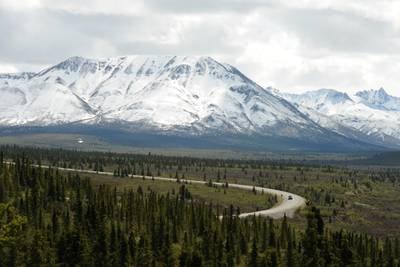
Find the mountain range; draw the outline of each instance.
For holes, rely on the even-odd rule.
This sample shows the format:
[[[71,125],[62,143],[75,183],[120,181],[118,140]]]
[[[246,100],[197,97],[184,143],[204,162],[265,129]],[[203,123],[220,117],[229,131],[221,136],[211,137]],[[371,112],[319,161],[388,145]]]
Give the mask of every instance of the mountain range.
[[[323,127],[350,138],[391,148],[398,148],[400,145],[400,98],[389,95],[383,88],[376,90],[368,90],[360,91],[350,96],[345,93],[330,89],[323,89],[307,92],[300,94],[287,94],[274,90],[275,94],[279,95],[294,104],[297,108],[311,119]]]
[[[368,150],[394,148],[400,148],[400,99],[386,93],[384,89],[361,91],[352,96],[330,89],[323,89],[300,94],[285,94],[271,88],[264,88],[247,77],[234,67],[217,61],[209,57],[185,56],[127,56],[99,60],[80,57],[73,57],[36,73],[0,74],[0,131],[10,133],[14,129],[30,131],[73,131],[80,132],[89,130],[105,137],[119,133],[115,139],[130,141],[138,139],[143,146],[156,142],[171,142],[177,145],[197,144],[206,147],[224,146],[262,149],[303,150]]]

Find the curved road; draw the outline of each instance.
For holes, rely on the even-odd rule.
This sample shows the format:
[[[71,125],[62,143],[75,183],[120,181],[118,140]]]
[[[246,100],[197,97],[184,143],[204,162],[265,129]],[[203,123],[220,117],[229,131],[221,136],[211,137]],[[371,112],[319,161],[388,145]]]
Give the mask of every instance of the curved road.
[[[258,192],[262,193],[263,192],[267,194],[275,195],[281,200],[279,204],[269,209],[246,213],[242,213],[238,216],[241,218],[254,215],[259,216],[269,217],[275,219],[283,218],[286,213],[286,217],[294,217],[295,212],[306,205],[306,200],[301,196],[284,191],[256,186],[238,184],[230,183],[227,185],[231,188],[236,188],[251,191],[254,189]],[[100,172],[88,170],[83,170],[67,168],[55,167],[53,168],[64,171],[78,172],[83,173],[99,174],[104,175],[113,176],[114,174],[110,172]],[[156,177],[148,176],[134,175],[129,177],[144,179],[174,182],[178,180],[174,178]],[[184,179],[180,179],[180,182],[186,183],[207,184],[208,182],[197,180]],[[211,184],[219,186],[222,186],[226,183],[214,182]],[[42,164],[41,168],[49,168],[49,166],[43,166]],[[8,164],[14,164],[11,162],[5,162]],[[37,164],[32,166],[39,167]]]

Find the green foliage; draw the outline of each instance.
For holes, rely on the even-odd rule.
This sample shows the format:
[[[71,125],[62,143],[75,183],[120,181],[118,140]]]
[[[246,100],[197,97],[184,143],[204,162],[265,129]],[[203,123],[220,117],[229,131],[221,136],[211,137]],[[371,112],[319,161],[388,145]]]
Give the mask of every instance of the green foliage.
[[[23,227],[27,221],[25,217],[18,215],[15,208],[8,204],[0,203],[0,248],[12,247],[19,243],[21,239],[21,235],[23,231]]]
[[[294,228],[286,217],[279,221],[258,217],[240,219],[235,215],[239,213],[233,206],[223,210],[223,218],[219,218],[212,203],[196,200],[186,185],[180,184],[176,194],[159,194],[150,190],[127,188],[122,192],[118,192],[116,188],[107,185],[93,186],[90,179],[83,179],[77,174],[63,173],[55,169],[48,169],[32,166],[32,161],[22,154],[15,153],[13,158],[15,164],[3,164],[0,179],[4,197],[0,204],[0,266],[54,266],[239,266],[399,266],[400,247],[398,239],[380,239],[370,236],[349,231],[333,231],[326,227],[326,222],[320,209],[311,206],[307,212],[307,220],[304,228]],[[125,179],[126,172],[122,166],[114,179]],[[138,165],[135,167],[145,173],[151,173],[153,169]],[[187,166],[181,160],[179,178]],[[97,156],[97,169],[106,159]],[[287,166],[280,164],[276,169],[284,170]]]

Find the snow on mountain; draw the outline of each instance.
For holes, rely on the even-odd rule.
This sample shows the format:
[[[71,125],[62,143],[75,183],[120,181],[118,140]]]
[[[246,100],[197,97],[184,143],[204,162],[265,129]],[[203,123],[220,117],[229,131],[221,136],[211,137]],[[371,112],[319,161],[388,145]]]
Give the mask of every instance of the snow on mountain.
[[[18,85],[16,84],[24,83],[28,80],[32,78],[35,74],[36,73],[28,72],[24,72],[20,73],[9,73],[11,74],[6,73],[4,74],[0,73],[0,87],[4,87]]]
[[[400,139],[399,117],[394,108],[398,99],[388,96],[382,97],[383,93],[377,95],[370,92],[360,93],[354,97],[329,89],[297,95],[293,94],[283,94],[273,88],[263,88],[245,76],[238,70],[232,66],[218,62],[209,57],[193,56],[127,56],[99,60],[80,57],[73,57],[36,73],[0,74],[0,126],[49,126],[70,124],[119,126],[129,130],[158,132],[175,135],[195,136],[232,134],[261,137],[261,142],[266,137],[291,138],[303,142],[348,145],[351,139],[360,146],[359,140],[380,144],[390,142],[397,144]]]
[[[294,94],[287,94],[283,95],[284,98],[290,101],[304,106],[313,108],[313,109],[326,115],[334,114],[337,112],[334,108],[345,105],[353,105],[353,100],[345,93],[339,92],[332,89],[321,89],[320,90],[307,92],[298,95]]]
[[[32,72],[22,72],[20,73],[0,73],[0,80],[27,80],[31,78],[36,74]]]
[[[301,94],[286,94],[280,93],[280,95],[289,101],[297,105],[299,109],[317,123],[326,128],[351,138],[388,146],[400,146],[400,106],[396,104],[397,98],[389,95],[382,89],[375,91],[367,91],[359,92],[351,97],[344,93],[329,89],[322,89],[315,91],[311,91]]]
[[[356,93],[356,97],[359,97],[360,101],[366,105],[371,106],[372,108],[384,110],[395,111],[400,111],[400,97],[395,97],[390,95],[382,88],[378,89],[380,90],[367,90]]]
[[[310,139],[310,133],[321,134],[324,130],[286,101],[275,96],[246,77],[235,68],[229,65],[220,63],[209,57],[161,56],[128,56],[101,60],[73,57],[29,77],[21,82],[12,84],[4,82],[10,79],[0,78],[1,92],[5,94],[1,107],[0,124],[5,125],[49,125],[73,122],[92,123],[99,123],[103,120],[138,124],[163,130],[182,130],[199,133],[214,131],[237,133],[256,133],[294,137],[305,135]]]
[[[61,124],[66,122],[73,121],[77,119],[88,119],[94,116],[91,109],[85,102],[81,100],[65,87],[56,84],[42,83],[39,84],[33,83],[26,88],[20,86],[16,87],[12,86],[0,87],[0,93],[2,97],[0,99],[0,125],[38,125]]]

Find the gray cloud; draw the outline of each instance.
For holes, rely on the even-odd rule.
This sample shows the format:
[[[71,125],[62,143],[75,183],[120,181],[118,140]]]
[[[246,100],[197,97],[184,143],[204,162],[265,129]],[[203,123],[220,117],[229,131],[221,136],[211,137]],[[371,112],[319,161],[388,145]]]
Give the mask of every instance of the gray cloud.
[[[37,0],[38,5],[28,5],[30,0],[22,2],[9,1],[8,5],[0,4],[0,24],[2,39],[0,43],[0,69],[32,70],[58,62],[70,56],[107,57],[133,54],[210,55],[236,66],[262,85],[299,90],[333,87],[344,90],[363,88],[387,87],[392,93],[396,93],[399,80],[396,75],[400,70],[397,60],[400,56],[400,23],[392,16],[379,16],[375,2],[356,1],[349,5],[328,0],[320,1],[303,1],[219,0],[189,1],[169,0],[153,0],[139,1],[117,0],[113,2],[90,0],[84,2],[75,0],[65,1]],[[385,1],[385,9],[380,13],[391,15],[391,1]]]
[[[0,42],[0,57],[3,61],[7,62],[48,64],[66,57],[74,55],[91,55],[96,43],[103,40],[113,46],[117,45],[121,42],[128,38],[133,39],[142,35],[151,21],[145,18],[140,18],[111,15],[83,15],[71,13],[63,11],[57,11],[44,9],[33,12],[21,12],[17,11],[13,12],[0,12],[0,26],[6,30],[2,34],[7,42]],[[23,18],[24,24],[20,23]]]
[[[176,40],[168,41],[171,29],[179,27],[180,21],[169,16],[153,15],[140,17],[134,16],[95,14],[79,14],[63,11],[47,9],[42,9],[34,12],[18,11],[0,11],[0,25],[4,30],[2,34],[7,42],[0,42],[0,58],[3,63],[30,64],[50,64],[69,56],[78,55],[97,57],[104,57],[131,54],[216,54],[222,51],[229,53],[237,52],[238,48],[224,41],[224,28],[216,27],[212,22],[202,21],[185,26],[177,32]],[[96,46],[99,42],[105,44],[112,48],[108,51],[96,51]],[[21,17],[25,22],[21,24]]]
[[[332,10],[296,9],[281,9],[273,15],[286,30],[295,34],[300,38],[302,42],[306,42],[306,48],[312,47],[316,49],[324,48],[333,51],[353,53],[376,53],[381,54],[396,53],[400,53],[400,33],[390,22],[376,20],[360,16],[355,16],[351,13]]]
[[[240,13],[252,11],[260,7],[273,6],[275,1],[246,0],[204,0],[200,1],[192,0],[183,1],[179,0],[148,0],[144,2],[150,9],[164,12],[181,13],[215,13],[238,12]]]

